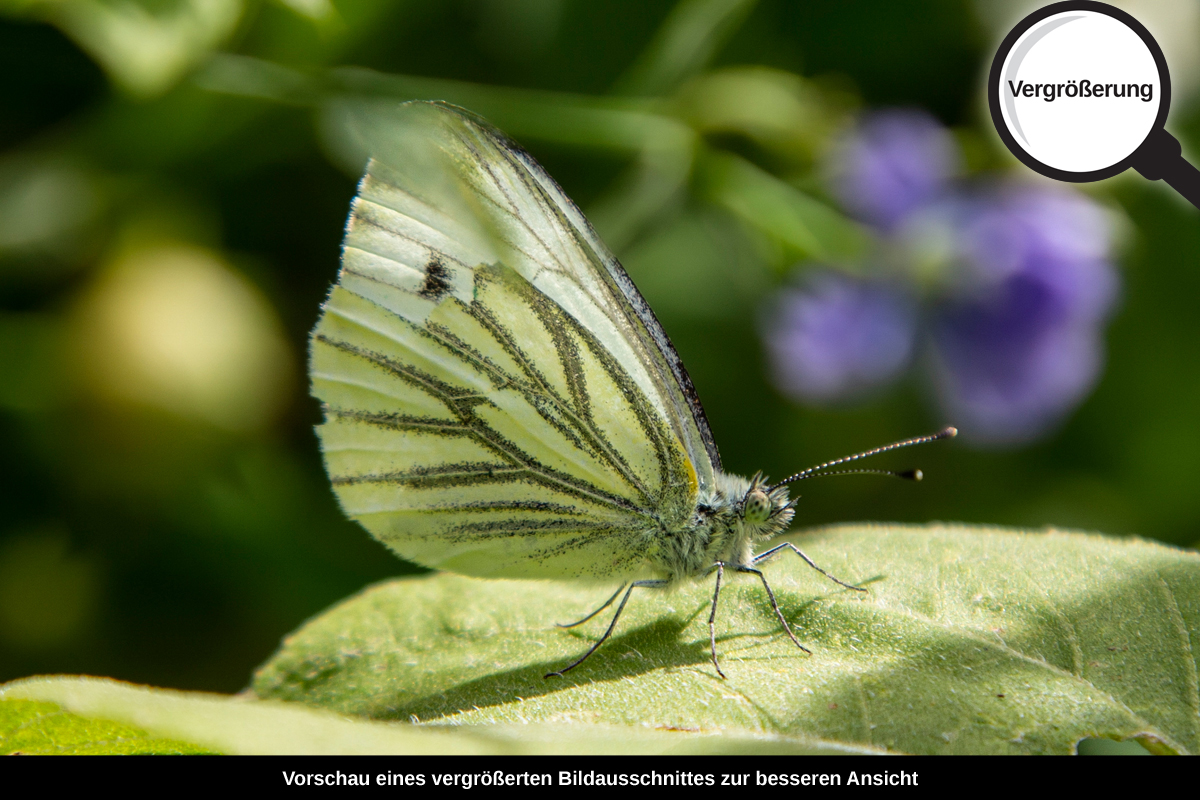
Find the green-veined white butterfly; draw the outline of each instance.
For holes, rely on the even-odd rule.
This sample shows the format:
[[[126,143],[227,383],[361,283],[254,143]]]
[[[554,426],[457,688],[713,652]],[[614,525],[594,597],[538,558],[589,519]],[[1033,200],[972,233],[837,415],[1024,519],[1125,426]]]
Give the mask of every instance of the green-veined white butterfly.
[[[754,556],[753,545],[784,533],[795,514],[785,485],[873,453],[953,435],[953,429],[823,464],[776,484],[725,474],[702,407],[681,361],[644,299],[572,201],[528,154],[478,118],[445,104],[413,102],[379,118],[363,115],[358,132],[372,157],[348,219],[341,272],[312,336],[312,390],[325,406],[325,421],[318,429],[327,468],[344,511],[401,556],[427,566],[479,577],[611,580],[622,585],[587,621],[624,594],[605,635],[582,657],[556,674],[577,666],[610,635],[634,587],[659,587],[716,573],[710,632],[713,662],[722,678],[715,647],[715,613],[724,569],[757,574],[785,631],[801,649],[757,563],[787,547],[843,587],[789,542]]]

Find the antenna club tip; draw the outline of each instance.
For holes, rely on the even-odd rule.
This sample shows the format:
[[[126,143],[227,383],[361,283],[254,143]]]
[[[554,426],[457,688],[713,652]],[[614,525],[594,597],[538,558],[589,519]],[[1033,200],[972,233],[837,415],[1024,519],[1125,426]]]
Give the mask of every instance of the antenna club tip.
[[[912,471],[912,481],[919,481],[923,480],[923,473],[920,469],[916,469]]]
[[[953,426],[946,426],[937,436],[937,438],[953,438],[957,436],[959,432],[957,428]]]

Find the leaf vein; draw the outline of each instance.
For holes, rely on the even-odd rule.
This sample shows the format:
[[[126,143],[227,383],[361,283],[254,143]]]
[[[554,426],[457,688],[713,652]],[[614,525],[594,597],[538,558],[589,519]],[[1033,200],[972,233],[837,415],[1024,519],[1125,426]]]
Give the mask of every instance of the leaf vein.
[[[1174,593],[1169,584],[1156,572],[1160,588],[1165,594],[1172,624],[1181,639],[1184,652],[1184,659],[1187,664],[1186,683],[1187,681],[1188,703],[1192,711],[1191,718],[1193,733],[1193,752],[1200,750],[1200,676],[1198,678],[1195,652],[1192,646],[1190,633],[1175,598]]]

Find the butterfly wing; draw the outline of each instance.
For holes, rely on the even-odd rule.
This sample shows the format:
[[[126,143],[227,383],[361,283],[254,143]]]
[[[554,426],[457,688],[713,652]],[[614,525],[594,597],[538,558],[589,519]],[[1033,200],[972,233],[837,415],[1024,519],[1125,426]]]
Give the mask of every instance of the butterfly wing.
[[[360,132],[374,154],[348,220],[341,273],[312,337],[312,392],[325,403],[326,421],[318,428],[329,473],[344,510],[397,553],[419,563],[472,575],[503,577],[632,577],[642,574],[664,531],[677,530],[692,517],[698,498],[709,493],[719,464],[708,426],[678,357],[637,290],[570,200],[532,158],[481,121],[444,105],[412,102],[391,116],[364,116]]]

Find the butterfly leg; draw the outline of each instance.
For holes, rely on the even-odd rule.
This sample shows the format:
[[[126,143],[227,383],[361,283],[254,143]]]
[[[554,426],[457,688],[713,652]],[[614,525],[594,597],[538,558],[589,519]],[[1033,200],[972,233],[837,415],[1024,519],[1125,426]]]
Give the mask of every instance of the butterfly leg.
[[[667,580],[642,580],[632,582],[626,591],[609,626],[601,638],[581,657],[563,669],[548,673],[544,676],[544,680],[552,676],[562,677],[564,673],[578,666],[597,650],[611,635],[620,616],[634,588],[645,587],[662,587],[667,585]]]
[[[757,565],[766,561],[785,548],[789,548],[805,561],[812,568],[835,583],[851,590],[866,593],[866,589],[846,583],[827,572],[819,566],[809,557],[790,542],[785,542],[764,552],[753,558],[752,564]]]
[[[718,562],[715,564],[716,576],[716,581],[710,616],[708,623],[710,630],[710,640],[712,660],[716,670],[722,679],[726,678],[718,663],[715,640],[715,620],[717,609],[717,605],[720,592],[724,566],[724,562]]]
[[[617,597],[626,586],[626,583],[622,583],[615,592],[605,603],[583,618],[573,623],[567,624],[555,624],[560,628],[572,628],[587,622],[613,603]]]
[[[794,634],[791,628],[787,622],[779,606],[772,590],[763,572],[748,566],[738,566],[734,568],[739,572],[754,574],[758,576],[762,582],[767,593],[772,607],[786,632],[797,647],[803,651],[811,655],[813,652],[801,644]]]

